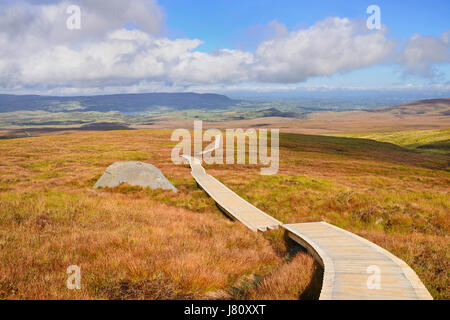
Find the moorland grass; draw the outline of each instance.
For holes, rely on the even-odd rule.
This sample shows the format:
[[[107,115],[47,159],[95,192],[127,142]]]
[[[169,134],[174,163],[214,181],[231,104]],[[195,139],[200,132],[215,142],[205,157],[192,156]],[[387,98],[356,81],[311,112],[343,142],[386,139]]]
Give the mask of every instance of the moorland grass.
[[[187,165],[174,165],[171,160],[170,130],[135,130],[130,131],[90,132],[0,141],[0,296],[4,299],[88,299],[180,299],[203,298],[281,299],[316,298],[320,289],[320,268],[309,255],[302,251],[279,230],[263,234],[251,232],[242,225],[225,217],[206,194],[197,187]],[[250,202],[283,222],[326,221],[356,233],[382,246],[404,260],[414,269],[435,298],[449,300],[449,192],[450,176],[447,158],[418,152],[391,144],[362,139],[285,134],[280,135],[280,169],[278,175],[261,177],[258,165],[205,165],[209,172]],[[125,185],[110,189],[93,190],[92,186],[110,164],[121,160],[137,160],[151,163],[160,168],[179,190],[177,194],[168,191],[144,189]],[[82,289],[78,291],[66,289],[66,268],[74,263],[82,267]]]
[[[440,154],[449,154],[450,142],[450,129],[425,130],[408,130],[388,132],[380,132],[341,134],[335,134],[338,136],[360,138],[368,139],[395,144],[406,148],[423,150],[424,151],[429,151]]]

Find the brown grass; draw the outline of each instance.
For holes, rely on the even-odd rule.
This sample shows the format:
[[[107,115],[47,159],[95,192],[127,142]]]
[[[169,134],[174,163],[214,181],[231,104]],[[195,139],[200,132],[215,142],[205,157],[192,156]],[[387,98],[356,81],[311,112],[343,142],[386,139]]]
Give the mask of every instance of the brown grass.
[[[450,299],[449,269],[450,199],[449,193],[450,175],[448,168],[448,157],[427,155],[411,150],[404,149],[388,143],[380,143],[369,140],[285,134],[281,135],[280,170],[276,176],[260,176],[257,168],[247,165],[237,169],[219,165],[207,166],[208,170],[237,193],[280,221],[287,223],[314,221],[325,221],[361,235],[380,245],[406,261],[418,274],[433,296],[438,299]]]
[[[278,128],[282,132],[290,133],[313,134],[340,134],[378,132],[385,132],[409,130],[443,129],[448,128],[449,119],[447,115],[441,113],[411,114],[400,114],[397,109],[384,112],[353,111],[337,112],[318,112],[308,114],[305,119],[288,118],[280,117],[267,117],[251,119],[229,121],[213,122],[203,121],[203,128],[216,128],[220,129],[231,128]],[[183,128],[192,129],[194,123],[185,119],[172,119],[165,121],[158,121],[151,125],[146,125],[134,126],[134,128],[143,129]]]
[[[0,299],[187,299],[196,298],[293,299],[318,297],[321,270],[306,253],[298,252],[281,231],[262,234],[250,232],[242,224],[228,220],[195,184],[187,166],[175,166],[170,159],[171,148],[170,131],[137,130],[133,131],[91,132],[0,141]],[[449,186],[448,159],[401,149],[392,145],[353,139],[292,135],[281,135],[280,175],[266,177],[260,176],[258,167],[247,165],[220,165],[206,166],[208,171],[260,208],[283,222],[295,222],[324,220],[362,235],[391,251],[413,267],[435,298],[450,298],[448,278]],[[157,165],[179,190],[177,194],[159,190],[148,190],[124,185],[115,189],[93,190],[92,186],[109,164],[121,160],[139,160]],[[66,268],[74,263],[82,268],[82,291],[73,291],[66,288]]]
[[[283,264],[283,242],[276,248],[261,234],[251,232],[242,225],[225,218],[211,199],[195,186],[187,166],[174,166],[170,160],[171,145],[168,141],[169,132],[123,132],[87,133],[1,141],[0,146],[0,279],[0,299],[144,299],[239,298],[237,293],[242,278],[252,275],[262,279],[276,273]],[[124,185],[113,189],[93,190],[92,186],[108,165],[116,160],[140,160],[155,164],[175,183],[179,190],[177,194],[167,191],[143,189]],[[65,285],[67,277],[66,268],[74,264],[80,266],[82,273],[82,291],[68,290]],[[301,253],[303,260],[313,262],[311,257]]]

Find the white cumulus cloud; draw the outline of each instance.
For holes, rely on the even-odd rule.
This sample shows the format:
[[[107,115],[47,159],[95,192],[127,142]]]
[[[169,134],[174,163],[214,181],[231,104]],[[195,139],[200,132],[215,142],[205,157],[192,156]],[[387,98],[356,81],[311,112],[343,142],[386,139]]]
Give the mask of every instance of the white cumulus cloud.
[[[371,32],[363,27],[363,21],[354,21],[344,18],[328,18],[307,29],[291,32],[282,37],[260,43],[255,53],[256,66],[255,66],[256,78],[261,81],[272,82],[299,82],[315,76],[331,75],[339,72],[343,72],[370,66],[383,62],[393,51],[394,43],[386,38],[385,33],[381,31]]]
[[[415,34],[410,38],[403,51],[399,56],[399,60],[405,65],[405,73],[423,77],[434,78],[439,75],[436,69],[436,65],[444,63],[450,63],[450,30],[443,33],[440,37],[424,36],[417,34]]]
[[[210,52],[203,52],[197,49],[203,42],[198,39],[171,39],[162,35],[165,28],[165,13],[155,0],[136,0],[131,2],[119,0],[100,1],[96,0],[83,0],[75,1],[81,8],[81,30],[70,30],[66,29],[67,9],[74,1],[51,1],[39,2],[27,0],[0,5],[0,90],[4,92],[22,90],[37,90],[67,92],[101,92],[111,87],[121,91],[136,91],[150,87],[160,89],[215,85],[238,85],[242,83],[272,83],[285,84],[302,82],[312,77],[333,75],[383,63],[394,55],[395,43],[387,37],[386,30],[368,31],[363,21],[340,18],[328,18],[304,29],[291,31],[275,20],[267,26],[273,31],[268,39],[261,41],[253,51],[232,49],[221,49]],[[426,74],[432,64],[448,61],[449,32],[438,39],[416,36],[410,40],[400,59],[409,69]]]

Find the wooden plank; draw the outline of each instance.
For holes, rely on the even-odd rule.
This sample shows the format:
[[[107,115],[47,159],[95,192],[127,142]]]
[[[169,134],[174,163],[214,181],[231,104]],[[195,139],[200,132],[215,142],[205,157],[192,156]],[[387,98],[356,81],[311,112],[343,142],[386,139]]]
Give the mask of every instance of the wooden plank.
[[[232,218],[240,221],[250,229],[254,231],[265,231],[268,229],[275,229],[282,223],[268,215],[240,197],[215,178],[210,175],[208,175],[197,158],[186,156],[182,156],[189,161],[191,168],[191,173],[194,178],[202,189],[209,195],[226,214]]]
[[[317,222],[290,224],[284,225],[243,199],[212,176],[208,175],[197,158],[186,156],[182,156],[189,161],[192,175],[199,185],[216,203],[228,216],[241,222],[253,231],[264,231],[282,226],[288,233],[289,237],[305,248],[324,268],[321,294],[319,299],[432,299],[430,294],[415,273],[406,263],[382,248],[365,239],[347,231],[323,222]],[[370,280],[373,275],[374,266],[379,273],[379,286],[374,286]]]
[[[342,229],[323,222],[305,223],[282,225],[289,233],[290,237],[306,248],[324,266],[324,282],[326,277],[327,285],[323,285],[320,297],[322,299],[433,299],[412,269],[401,260],[369,241]],[[379,288],[373,285],[370,279],[373,275],[369,268],[375,267],[379,272]],[[321,255],[325,255],[326,259],[322,259]]]

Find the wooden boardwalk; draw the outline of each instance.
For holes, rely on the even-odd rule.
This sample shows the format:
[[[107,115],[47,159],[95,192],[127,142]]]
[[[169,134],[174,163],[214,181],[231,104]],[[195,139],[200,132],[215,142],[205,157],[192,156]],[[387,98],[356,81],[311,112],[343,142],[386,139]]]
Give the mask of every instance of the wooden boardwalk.
[[[406,300],[415,299],[424,300],[433,299],[416,274],[404,261],[396,257],[384,249],[367,240],[345,230],[324,222],[288,224],[281,226],[289,232],[289,236],[308,250],[322,266],[324,269],[322,289],[320,299],[332,300],[365,299],[376,300],[374,299],[390,300],[397,299]]]
[[[232,218],[240,221],[249,228],[254,231],[265,231],[268,229],[276,229],[282,223],[268,215],[240,197],[212,176],[206,173],[199,160],[189,156],[182,156],[189,161],[191,168],[191,173],[198,184],[216,203],[224,212]]]
[[[433,299],[414,271],[403,261],[382,248],[367,240],[345,230],[324,222],[283,224],[246,201],[206,172],[198,159],[188,156],[183,156],[189,161],[192,175],[199,185],[229,216],[240,221],[253,231],[263,231],[276,228],[280,226],[286,230],[291,238],[305,248],[322,266],[324,270],[323,281],[320,299],[325,300],[344,300],[349,299],[356,300],[367,299],[398,300],[415,299],[425,300]]]

